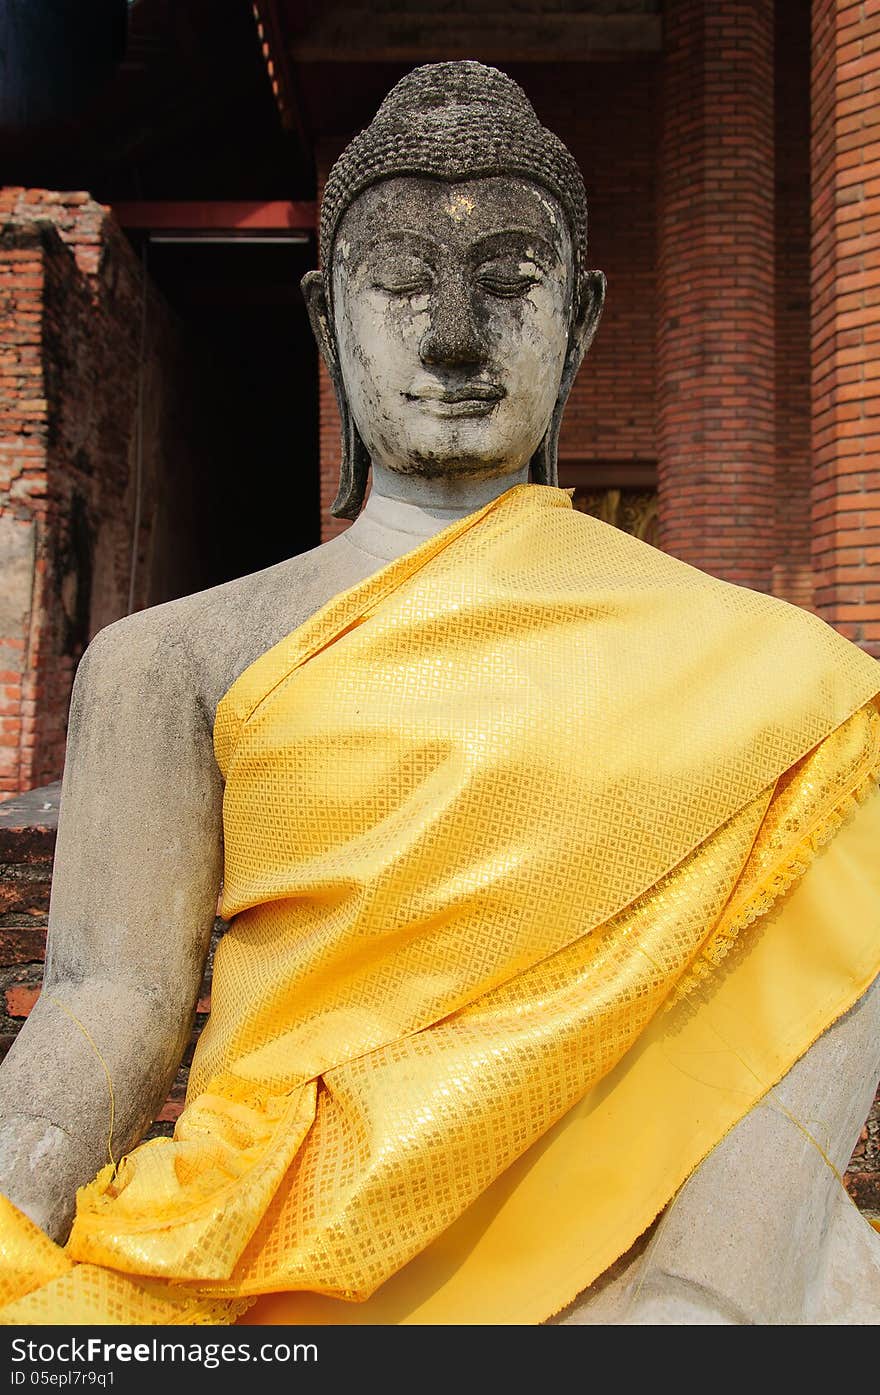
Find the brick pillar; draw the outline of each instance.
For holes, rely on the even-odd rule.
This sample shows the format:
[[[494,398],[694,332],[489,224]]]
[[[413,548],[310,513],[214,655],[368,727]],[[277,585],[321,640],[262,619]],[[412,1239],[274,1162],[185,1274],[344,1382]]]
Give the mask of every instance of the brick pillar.
[[[63,766],[67,710],[75,667],[94,632],[128,612],[132,579],[134,609],[199,589],[214,549],[208,486],[216,471],[211,434],[204,429],[217,391],[211,364],[151,283],[110,211],[82,191],[63,191],[0,187],[0,795],[18,793],[59,777]]]
[[[341,456],[341,428],[335,395],[329,374],[321,361],[319,367],[319,451],[320,473],[320,517],[321,541],[327,541],[350,526],[346,520],[335,518],[329,511],[338,491]],[[330,168],[346,143],[343,139],[329,140],[318,142],[316,149],[317,183],[317,196],[320,201]]]
[[[810,250],[810,10],[803,0],[777,0],[775,44],[776,259],[775,312],[776,369],[776,555],[772,588],[775,595],[806,608],[812,608],[813,584],[811,549]]]
[[[880,3],[876,0],[814,0],[812,43],[812,338],[813,434],[812,549],[815,580],[815,607],[820,615],[876,656],[880,656],[880,295]]]
[[[661,546],[684,560],[720,576],[760,590],[770,590],[774,560],[774,256],[773,5],[762,0],[666,0],[659,235],[659,417],[658,472]]]

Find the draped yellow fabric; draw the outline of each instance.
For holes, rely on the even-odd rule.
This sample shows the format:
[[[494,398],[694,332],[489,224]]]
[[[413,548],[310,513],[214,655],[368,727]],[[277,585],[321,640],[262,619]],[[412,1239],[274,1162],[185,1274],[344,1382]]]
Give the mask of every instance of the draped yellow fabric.
[[[880,771],[879,666],[817,619],[771,598],[718,581],[573,510],[564,491],[521,485],[339,597],[255,662],[233,685],[218,709],[214,745],[225,780],[223,912],[232,922],[215,958],[213,1012],[200,1041],[176,1137],[144,1144],[81,1191],[71,1240],[62,1252],[8,1205],[0,1215],[0,1299],[5,1322],[229,1322],[258,1294],[250,1321],[540,1321],[559,1309],[629,1247],[704,1155],[863,990],[880,968],[880,798],[869,794]],[[635,1130],[651,1139],[638,1172],[619,1165],[623,1142]]]

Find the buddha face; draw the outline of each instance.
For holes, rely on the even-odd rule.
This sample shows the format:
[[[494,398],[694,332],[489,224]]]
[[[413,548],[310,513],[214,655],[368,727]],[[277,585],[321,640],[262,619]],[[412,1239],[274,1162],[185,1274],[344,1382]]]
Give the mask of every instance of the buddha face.
[[[549,192],[529,181],[510,177],[487,177],[453,183],[409,175],[385,180],[359,194],[341,221],[333,247],[332,308],[339,367],[355,424],[373,462],[395,472],[433,477],[454,473],[475,476],[514,474],[527,465],[545,433],[555,406],[569,342],[573,283],[571,239],[561,207]]]

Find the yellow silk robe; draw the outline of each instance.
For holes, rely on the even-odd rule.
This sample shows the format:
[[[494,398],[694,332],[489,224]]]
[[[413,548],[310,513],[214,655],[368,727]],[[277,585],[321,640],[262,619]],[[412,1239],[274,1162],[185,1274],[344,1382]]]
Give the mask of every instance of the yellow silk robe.
[[[214,747],[225,781],[223,914],[233,922],[216,955],[212,1014],[200,1041],[176,1137],[144,1144],[81,1191],[69,1245],[57,1248],[7,1203],[0,1220],[4,1321],[229,1322],[258,1296],[258,1320],[538,1322],[559,1310],[632,1244],[700,1160],[870,983],[880,967],[879,799],[870,793],[880,771],[879,666],[820,621],[775,599],[718,581],[574,510],[563,490],[518,486],[334,600],[243,672],[218,707]],[[634,1132],[643,1138],[638,1172],[619,1164]]]

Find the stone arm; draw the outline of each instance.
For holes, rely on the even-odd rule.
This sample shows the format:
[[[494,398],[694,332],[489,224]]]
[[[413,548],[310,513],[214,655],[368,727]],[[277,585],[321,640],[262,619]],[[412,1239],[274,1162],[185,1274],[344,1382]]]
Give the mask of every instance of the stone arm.
[[[666,1209],[646,1244],[638,1245],[608,1276],[586,1291],[558,1321],[572,1325],[758,1325],[875,1323],[880,1309],[880,1240],[846,1196],[840,1181],[869,1108],[880,1071],[880,977],[852,1009],[819,1038],[785,1076],[710,1153]]]
[[[168,1090],[188,1040],[215,913],[221,870],[221,780],[212,751],[210,718],[199,698],[188,651],[168,620],[167,608],[161,607],[108,627],[92,642],[79,668],[73,694],[50,909],[46,968],[42,994],[0,1070],[0,1191],[58,1241],[67,1237],[77,1192],[112,1157],[116,1161],[143,1136]]]
[[[880,978],[857,1004],[824,1034],[782,1080],[713,1151],[687,1183],[661,1221],[621,1316],[624,1323],[749,1324],[854,1324],[876,1321],[880,1306],[880,1242],[839,1185],[871,1103],[880,1070]]]

